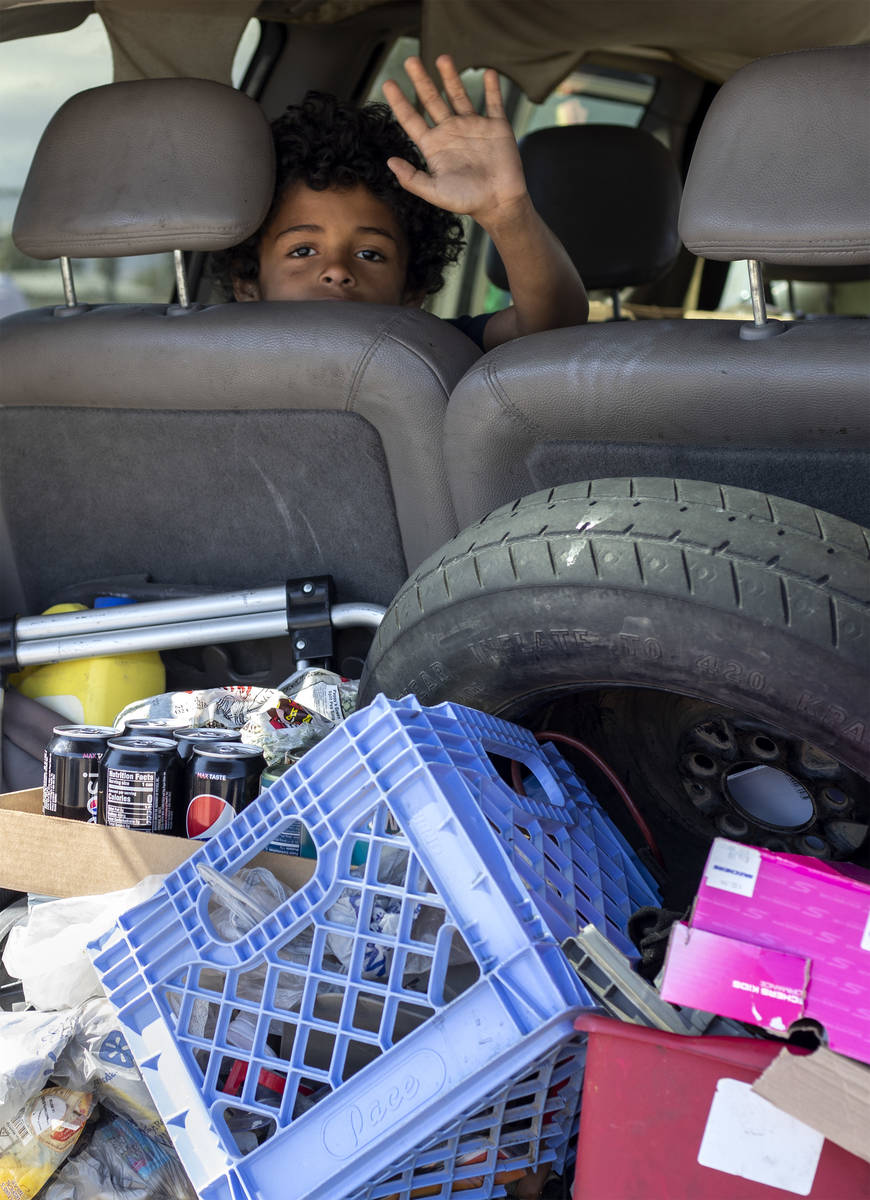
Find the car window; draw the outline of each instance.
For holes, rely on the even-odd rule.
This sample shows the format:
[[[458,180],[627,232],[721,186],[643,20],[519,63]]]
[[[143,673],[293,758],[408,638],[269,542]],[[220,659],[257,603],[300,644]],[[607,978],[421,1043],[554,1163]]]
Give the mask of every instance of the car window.
[[[573,71],[542,104],[535,104],[524,97],[520,100],[514,120],[514,127],[519,136],[547,127],[580,124],[614,124],[635,127],[639,125],[655,92],[656,81],[654,76],[633,74],[601,67]]]
[[[822,315],[865,316],[870,314],[870,279],[836,280],[836,271],[832,271],[832,280],[786,280],[776,278],[776,266],[766,266],[764,270],[767,287],[767,307],[769,316],[778,316],[787,319]],[[744,259],[729,264],[726,280],[717,309],[721,314],[733,317],[753,317],[747,264]]]
[[[51,117],[66,100],[79,91],[112,82],[112,55],[104,24],[94,13],[73,30],[0,43],[0,277],[0,316],[22,309],[62,302],[63,294],[58,262],[32,259],[18,251],[10,238],[14,215],[36,146]],[[167,301],[172,296],[175,280],[171,253],[133,257],[72,260],[77,299],[86,303]],[[231,72],[234,84],[239,84],[259,42],[260,22],[252,19],[241,37]]]
[[[502,88],[506,108],[518,139],[537,130],[554,126],[584,124],[616,124],[636,127],[640,124],[655,94],[656,80],[654,76],[638,74],[590,65],[574,71],[559,84],[544,102],[537,104],[527,98],[515,84],[502,77]],[[452,316],[459,312],[477,313],[498,311],[510,304],[510,294],[490,282],[486,273],[486,253],[488,241],[478,228],[470,230],[468,250],[448,286],[432,303],[432,310],[443,316]],[[482,76],[482,72],[466,72],[463,78],[477,74]]]

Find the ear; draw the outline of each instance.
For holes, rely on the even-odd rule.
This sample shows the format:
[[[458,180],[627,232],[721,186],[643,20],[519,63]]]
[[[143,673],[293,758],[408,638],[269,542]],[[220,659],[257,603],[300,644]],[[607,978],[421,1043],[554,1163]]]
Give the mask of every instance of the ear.
[[[261,297],[259,285],[257,280],[244,280],[233,278],[233,293],[236,301],[240,302],[253,301],[259,301]]]

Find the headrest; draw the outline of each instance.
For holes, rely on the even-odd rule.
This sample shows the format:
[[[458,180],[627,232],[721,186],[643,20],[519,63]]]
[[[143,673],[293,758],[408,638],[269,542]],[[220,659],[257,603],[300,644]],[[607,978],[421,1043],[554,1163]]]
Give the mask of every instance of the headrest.
[[[680,217],[680,234],[687,247],[698,255],[717,260],[755,259],[772,264],[841,265],[870,263],[870,45],[801,51],[758,60],[736,72],[717,94],[700,131],[687,178]]]
[[[582,276],[586,289],[614,289],[653,282],[671,267],[679,252],[677,222],[680,200],[679,172],[668,150],[646,131],[623,126],[582,125],[547,128],[527,135],[519,145],[530,195],[539,213],[560,240]],[[498,287],[507,288],[507,279],[502,262],[491,245],[487,265],[489,277]]]
[[[110,84],[82,92],[69,99],[52,118],[39,143],[19,204],[13,227],[13,241],[22,252],[40,260],[60,257],[111,257],[181,250],[217,250],[237,244],[258,229],[271,205],[274,182],[274,153],[269,126],[257,103],[236,90],[208,80],[167,78]]]

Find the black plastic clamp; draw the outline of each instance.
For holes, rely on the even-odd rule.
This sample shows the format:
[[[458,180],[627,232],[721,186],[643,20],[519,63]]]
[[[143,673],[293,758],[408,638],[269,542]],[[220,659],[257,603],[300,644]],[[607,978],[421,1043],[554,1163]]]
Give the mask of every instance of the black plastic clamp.
[[[334,600],[334,582],[330,575],[305,577],[286,581],[287,625],[293,659],[297,666],[302,662],[325,666],[330,664],[333,654],[333,639],[331,617],[331,610]]]
[[[4,673],[19,670],[19,665],[17,658],[16,633],[16,618],[0,619],[0,672]]]

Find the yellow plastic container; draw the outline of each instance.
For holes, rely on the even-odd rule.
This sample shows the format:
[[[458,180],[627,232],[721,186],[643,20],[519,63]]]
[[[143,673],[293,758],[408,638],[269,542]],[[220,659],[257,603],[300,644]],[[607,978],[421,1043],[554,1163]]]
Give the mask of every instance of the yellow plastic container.
[[[9,683],[25,696],[39,701],[74,724],[112,725],[117,715],[127,704],[165,691],[165,669],[157,650],[105,657],[96,657],[28,667],[10,677]],[[48,609],[44,615],[85,610],[86,606],[79,604],[61,604]]]

